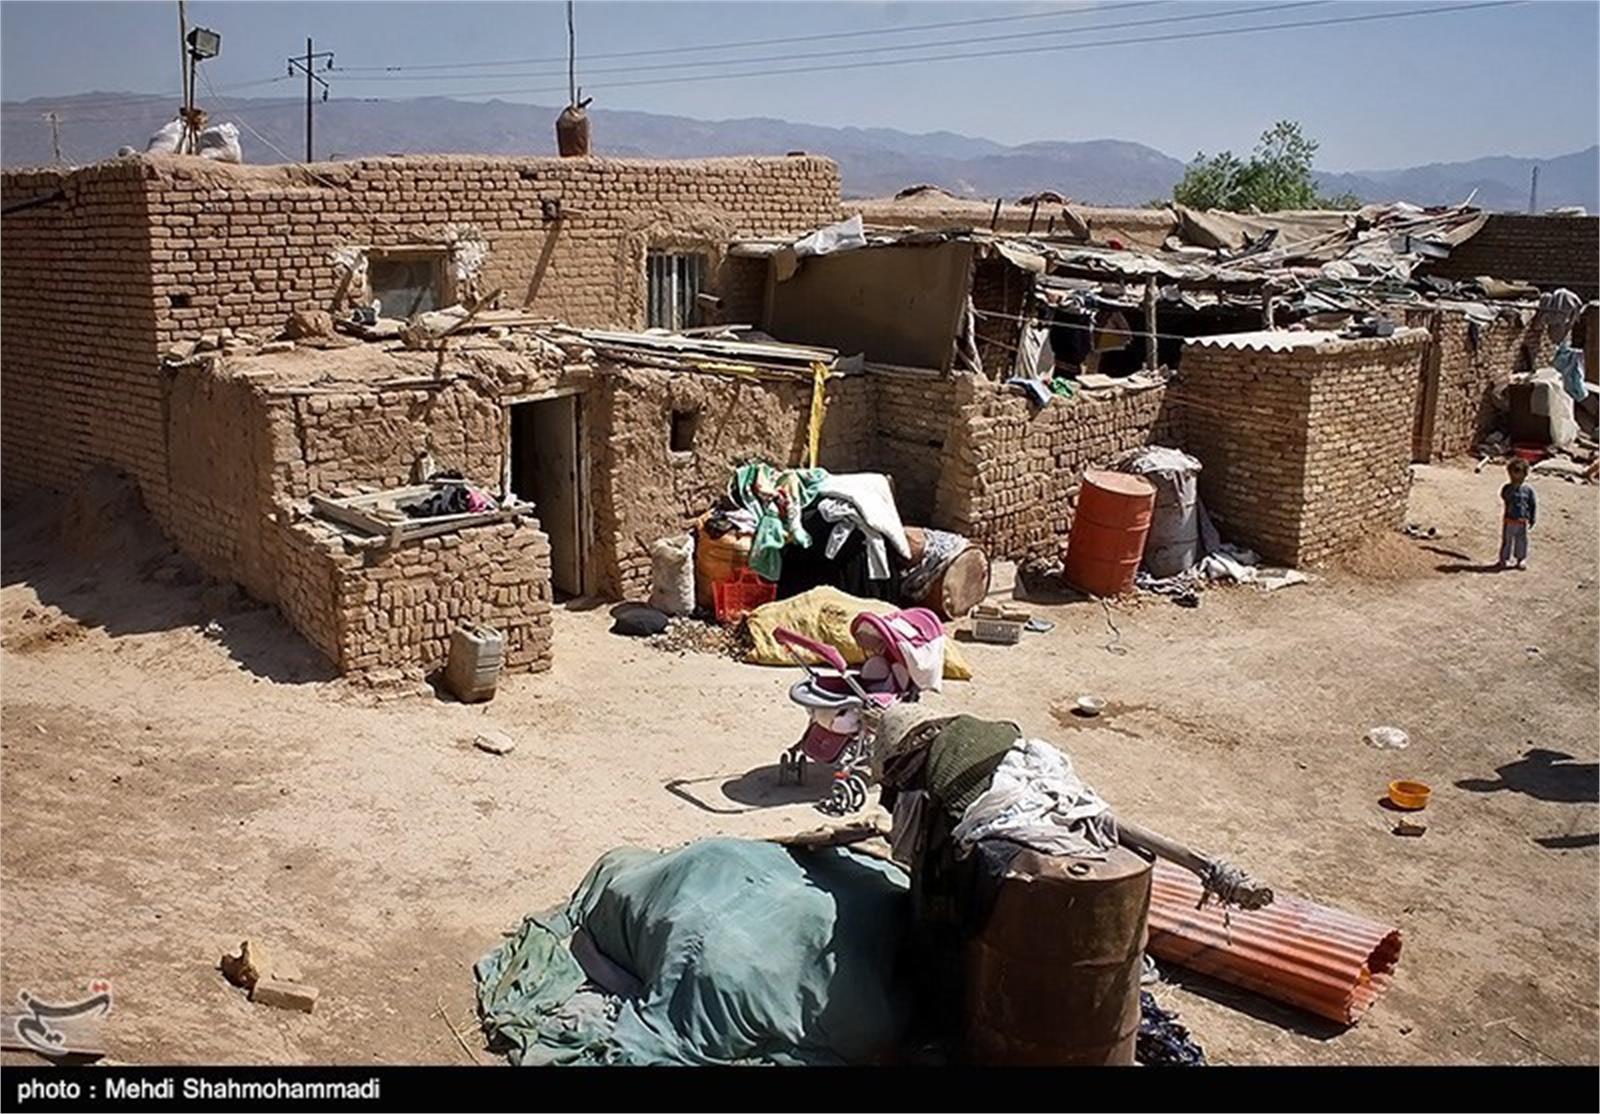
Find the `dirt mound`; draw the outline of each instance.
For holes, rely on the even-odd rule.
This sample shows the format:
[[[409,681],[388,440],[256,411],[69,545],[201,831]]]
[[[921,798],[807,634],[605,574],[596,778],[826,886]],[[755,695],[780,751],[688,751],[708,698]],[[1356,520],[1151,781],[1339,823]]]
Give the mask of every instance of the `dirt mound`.
[[[3,645],[5,649],[19,653],[32,653],[83,638],[87,632],[85,627],[75,619],[65,615],[55,608],[29,606],[16,619],[7,623]]]
[[[1366,538],[1356,547],[1334,558],[1329,564],[1334,568],[1368,581],[1401,581],[1433,575],[1453,543],[1436,539],[1416,539],[1396,531],[1383,531]]]
[[[136,481],[108,465],[98,465],[83,476],[62,504],[58,538],[65,551],[76,558],[93,561],[120,560],[142,566],[167,557],[174,550],[147,509]]]

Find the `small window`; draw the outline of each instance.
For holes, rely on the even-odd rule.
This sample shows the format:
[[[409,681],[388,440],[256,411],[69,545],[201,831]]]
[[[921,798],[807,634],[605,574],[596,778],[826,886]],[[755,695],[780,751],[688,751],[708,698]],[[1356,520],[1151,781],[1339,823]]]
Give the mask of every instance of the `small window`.
[[[706,261],[704,255],[651,251],[647,255],[648,327],[679,330],[693,326],[696,318],[696,299],[705,285]]]
[[[698,411],[688,410],[674,410],[671,415],[670,444],[672,452],[689,452],[693,450],[700,416]]]
[[[420,313],[436,309],[446,303],[444,286],[445,254],[441,251],[437,253],[421,253],[371,254],[368,264],[368,283],[373,296],[380,304],[381,317],[407,319]]]

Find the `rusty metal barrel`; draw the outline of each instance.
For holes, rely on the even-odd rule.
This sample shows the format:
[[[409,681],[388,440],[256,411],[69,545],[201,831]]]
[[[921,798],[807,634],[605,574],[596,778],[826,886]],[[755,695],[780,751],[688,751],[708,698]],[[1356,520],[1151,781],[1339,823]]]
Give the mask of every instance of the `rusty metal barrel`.
[[[985,927],[967,943],[964,959],[964,1050],[967,1061],[979,1064],[1013,1066],[1133,1065],[1140,1014],[1139,990],[1151,894],[1151,864],[1133,852],[1117,846],[1103,860],[1042,855],[1028,849],[1018,853],[1002,881]]]
[[[1110,471],[1091,469],[1084,474],[1069,537],[1065,561],[1065,579],[1072,585],[1095,596],[1118,596],[1132,591],[1150,526],[1156,495],[1154,486],[1142,477]]]
[[[556,124],[558,150],[560,157],[587,157],[590,153],[590,125],[585,108],[580,104],[567,106],[559,115]]]

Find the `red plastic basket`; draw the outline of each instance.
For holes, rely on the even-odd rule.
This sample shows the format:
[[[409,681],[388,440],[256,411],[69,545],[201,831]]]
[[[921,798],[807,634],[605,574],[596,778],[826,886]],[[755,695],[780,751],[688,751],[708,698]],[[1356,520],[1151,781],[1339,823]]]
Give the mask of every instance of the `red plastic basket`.
[[[731,579],[713,583],[714,610],[718,622],[726,625],[736,622],[757,607],[775,600],[777,585],[762,578],[748,569],[744,569]]]

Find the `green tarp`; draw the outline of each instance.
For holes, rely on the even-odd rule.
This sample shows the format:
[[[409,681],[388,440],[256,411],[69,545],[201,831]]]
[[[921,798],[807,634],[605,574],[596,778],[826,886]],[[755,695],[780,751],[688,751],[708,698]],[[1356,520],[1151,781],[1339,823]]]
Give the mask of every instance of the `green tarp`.
[[[618,848],[597,861],[562,912],[527,919],[515,934],[476,965],[480,1016],[493,1047],[505,1050],[514,1063],[773,1064],[869,1062],[892,1051],[903,1033],[909,1013],[894,970],[909,916],[906,875],[895,865],[841,848],[791,849],[769,842],[711,838],[668,853]],[[586,976],[568,946],[579,929],[601,953],[643,985],[636,997],[620,998],[585,988]]]

